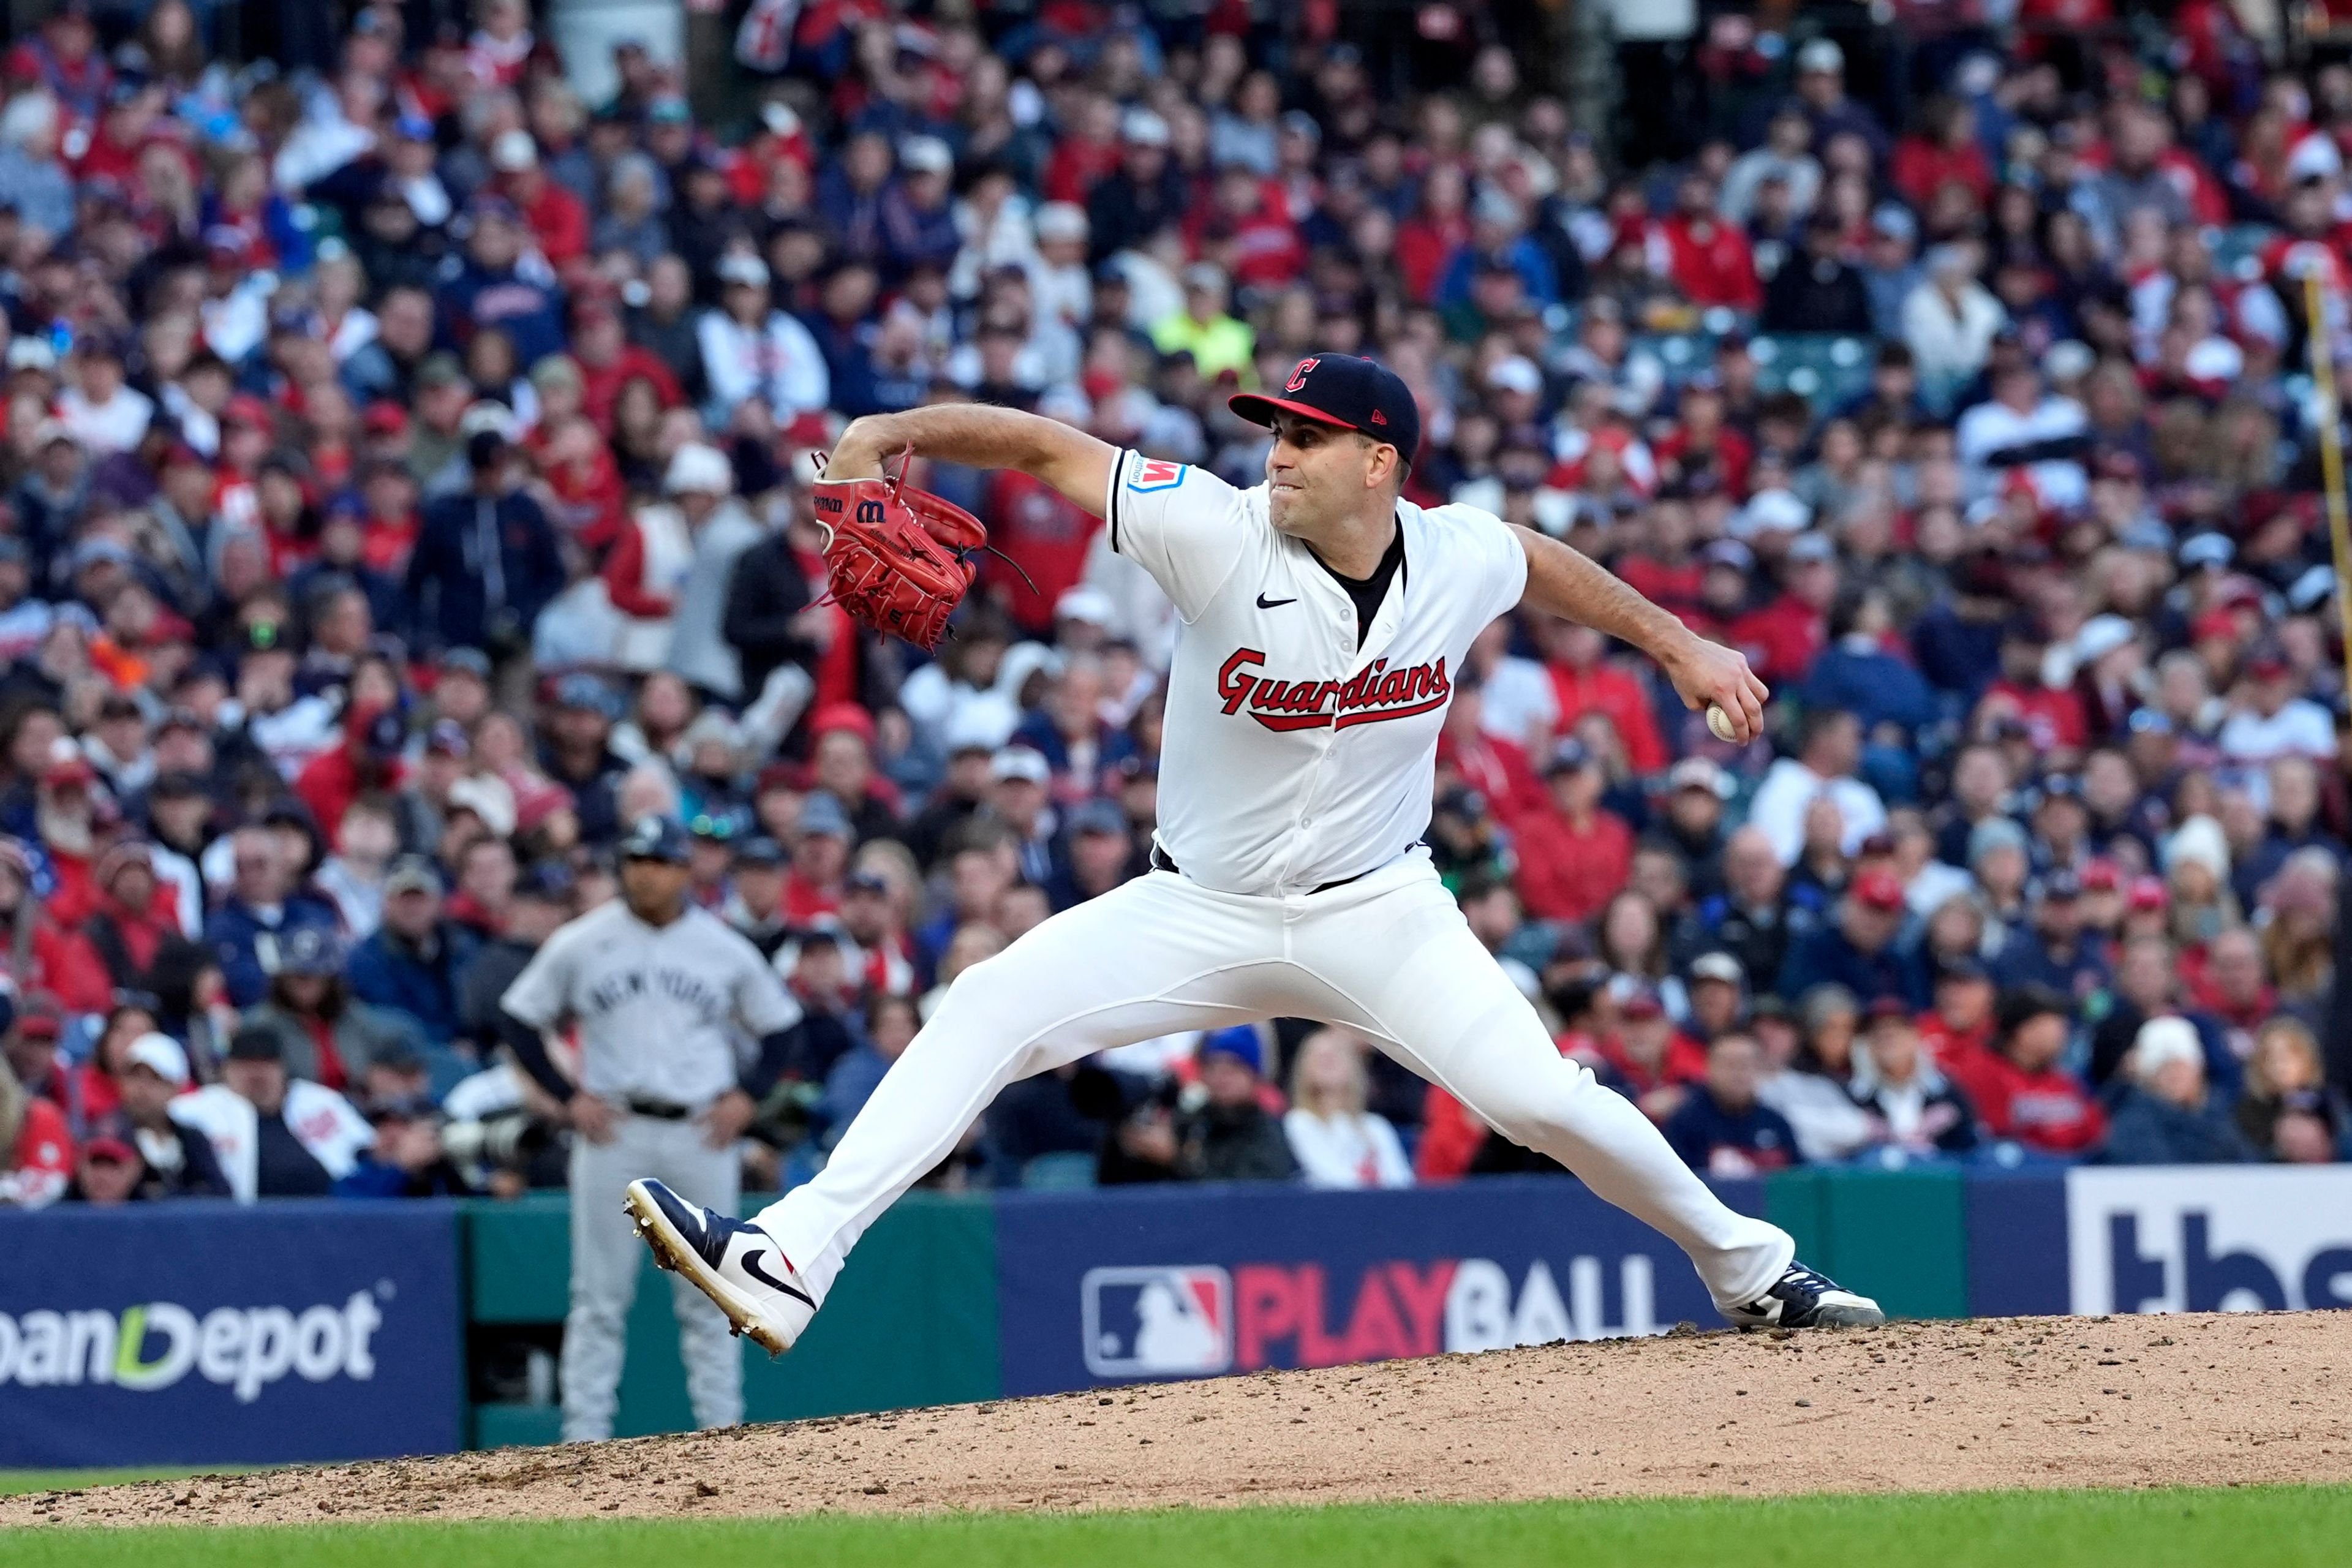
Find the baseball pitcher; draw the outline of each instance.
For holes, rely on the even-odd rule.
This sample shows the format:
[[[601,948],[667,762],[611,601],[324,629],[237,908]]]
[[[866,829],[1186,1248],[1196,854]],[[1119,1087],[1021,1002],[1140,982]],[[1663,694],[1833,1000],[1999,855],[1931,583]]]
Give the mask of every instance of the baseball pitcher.
[[[1311,356],[1274,394],[1234,395],[1234,411],[1275,431],[1263,484],[1241,490],[1200,469],[1122,450],[1048,419],[991,406],[934,406],[854,422],[818,486],[818,518],[833,521],[836,585],[845,556],[868,624],[930,626],[940,595],[961,590],[922,547],[960,563],[980,525],[964,517],[931,521],[876,475],[902,448],[967,466],[1019,468],[1106,519],[1111,548],[1143,565],[1172,599],[1181,624],[1169,684],[1159,819],[1150,873],[1053,918],[962,976],[845,1134],[825,1170],[745,1224],[647,1179],[630,1184],[626,1205],[655,1253],[715,1300],[737,1329],[780,1353],[803,1331],[864,1229],[928,1169],[1009,1082],[1139,1038],[1290,1015],[1358,1029],[1510,1139],[1556,1158],[1599,1194],[1663,1231],[1688,1253],[1723,1315],[1740,1326],[1870,1325],[1885,1321],[1875,1303],[1796,1263],[1788,1234],[1730,1210],[1678,1159],[1642,1112],[1557,1050],[1536,1013],[1475,937],[1419,842],[1431,817],[1434,750],[1454,679],[1475,636],[1503,612],[1522,606],[1579,621],[1638,647],[1658,662],[1687,705],[1723,709],[1717,720],[1742,742],[1760,731],[1766,690],[1739,653],[1702,638],[1573,549],[1470,506],[1423,509],[1399,499],[1421,420],[1402,378],[1367,358]],[[902,578],[876,565],[902,556],[913,563]]]

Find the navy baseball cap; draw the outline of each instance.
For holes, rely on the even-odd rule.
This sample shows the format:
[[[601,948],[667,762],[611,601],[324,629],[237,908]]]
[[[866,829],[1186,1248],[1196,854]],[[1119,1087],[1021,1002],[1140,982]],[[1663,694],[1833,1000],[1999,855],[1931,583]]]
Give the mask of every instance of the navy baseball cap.
[[[1241,417],[1263,426],[1271,426],[1276,410],[1286,411],[1359,432],[1395,447],[1408,466],[1417,454],[1422,423],[1416,404],[1403,381],[1394,372],[1369,358],[1334,353],[1302,358],[1276,394],[1242,393],[1229,397],[1229,407]]]
[[[651,859],[683,865],[689,859],[689,844],[686,830],[675,820],[666,816],[649,815],[636,819],[616,847],[622,860]]]
[[[742,839],[735,847],[733,859],[736,866],[780,868],[786,863],[787,858],[782,847],[774,838],[764,834],[757,834]]]

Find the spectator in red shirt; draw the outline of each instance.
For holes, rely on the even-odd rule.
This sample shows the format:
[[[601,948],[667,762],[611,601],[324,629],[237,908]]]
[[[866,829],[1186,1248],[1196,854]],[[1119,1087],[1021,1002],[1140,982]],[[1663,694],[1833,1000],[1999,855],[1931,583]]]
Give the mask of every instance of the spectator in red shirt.
[[[294,789],[319,824],[340,824],[352,803],[364,793],[398,790],[404,773],[402,752],[406,742],[406,729],[398,712],[359,705],[347,717],[343,743],[321,752],[308,763],[295,780]]]
[[[1397,226],[1394,247],[1397,266],[1406,291],[1413,300],[1425,304],[1433,300],[1439,279],[1452,256],[1470,240],[1466,181],[1458,166],[1443,163],[1433,165],[1422,180],[1418,209]]]
[[[1981,212],[1989,203],[1994,183],[1991,168],[1978,137],[1975,112],[1964,100],[1947,98],[1931,100],[1921,111],[1918,130],[1897,143],[1892,163],[1893,183],[1916,208],[1926,211],[1934,205],[1944,185],[1956,184],[1968,192],[1976,209]]]
[[[1648,247],[1652,269],[1670,278],[1688,301],[1700,307],[1721,306],[1751,312],[1761,308],[1762,291],[1748,241],[1739,229],[1718,216],[1716,183],[1702,172],[1685,174],[1677,189],[1677,208],[1672,216],[1650,225]]]
[[[55,884],[44,900],[46,916],[67,930],[78,924],[95,905],[97,891],[91,876],[98,843],[92,788],[98,781],[95,770],[80,751],[61,743],[44,771],[35,795],[34,817]]]
[[[1286,284],[1300,276],[1306,261],[1306,247],[1279,185],[1240,165],[1231,165],[1219,174],[1212,201],[1187,228],[1195,251],[1223,265],[1235,284],[1244,287]]]
[[[1985,697],[2011,706],[2031,732],[2036,752],[2078,751],[2087,741],[2088,726],[2080,694],[2071,687],[2050,687],[2042,676],[2047,640],[2030,622],[2019,621],[2004,631],[1999,647],[2002,678],[1986,689]]]
[[[1063,595],[1083,577],[1090,546],[1103,521],[1040,479],[1013,468],[1003,468],[990,479],[985,510],[992,549],[983,564],[981,581],[993,591],[1021,630],[1049,644],[1055,637],[1055,608]]]
[[[1590,711],[1607,716],[1624,747],[1628,762],[1635,772],[1647,774],[1664,767],[1668,759],[1646,689],[1639,676],[1604,661],[1608,640],[1601,632],[1570,621],[1548,618],[1538,632],[1554,689],[1557,710],[1554,731],[1566,734]]]
[[[1581,742],[1571,737],[1559,742],[1546,772],[1550,807],[1522,818],[1517,826],[1517,890],[1530,918],[1581,922],[1592,919],[1625,883],[1631,868],[1633,836],[1625,822],[1598,805],[1605,779],[1598,760]]]
[[[1690,1088],[1706,1081],[1706,1051],[1675,1027],[1655,989],[1640,984],[1619,1005],[1620,1028],[1601,1037],[1598,1049],[1607,1078],[1654,1121],[1664,1123],[1683,1106]]]
[[[1681,389],[1678,424],[1654,446],[1654,455],[1662,474],[1672,476],[1686,489],[1704,477],[1712,479],[1720,489],[1736,498],[1745,496],[1754,448],[1749,437],[1725,421],[1726,405],[1720,379],[1711,369],[1699,372]]]
[[[5,1064],[0,1061],[0,1208],[37,1208],[54,1202],[65,1193],[73,1170],[74,1150],[63,1112],[50,1101],[30,1094]]]
[[[2105,1136],[2106,1116],[2082,1083],[2058,1065],[2066,1045],[2073,1015],[2067,999],[2046,987],[2029,984],[2001,997],[1994,1046],[1960,1049],[1941,1063],[1948,1077],[1963,1090],[1994,1138],[2013,1140],[2040,1153],[2079,1155],[2096,1147]]]
[[[1935,975],[1932,1010],[1918,1020],[1919,1042],[1933,1062],[1940,1066],[1990,1047],[1993,1037],[1996,992],[1984,963],[1972,956],[1948,960]]]
[[[1550,801],[1523,746],[1482,730],[1483,700],[1478,684],[1465,673],[1454,679],[1454,699],[1447,710],[1439,742],[1437,760],[1440,769],[1450,767],[1469,785],[1484,795],[1497,820],[1507,826],[1530,814],[1545,811]]]
[[[103,1012],[112,1004],[113,987],[103,963],[79,928],[61,924],[51,910],[29,892],[32,872],[24,850],[13,840],[0,841],[0,929],[14,929],[23,901],[33,898],[30,944],[18,947],[23,958],[9,964],[19,993],[37,989],[51,994],[65,1011],[76,1013]]]
[[[2234,1053],[2242,1061],[2251,1056],[2254,1032],[2279,1011],[2277,990],[2268,982],[2261,942],[2251,929],[2239,928],[2221,931],[2208,943],[2204,963],[2188,977],[2188,989],[2192,1005],[2214,1016],[2231,1040]]]
[[[847,868],[854,831],[847,811],[832,795],[818,791],[803,804],[783,889],[782,908],[789,924],[804,927],[837,911]]]
[[[1060,139],[1045,166],[1040,185],[1045,199],[1084,205],[1094,184],[1118,166],[1121,156],[1121,115],[1117,102],[1099,93],[1087,93],[1080,101],[1072,132]]]
[[[627,341],[619,310],[607,296],[583,291],[573,307],[572,354],[582,373],[582,410],[608,438],[613,435],[614,408],[623,387],[633,379],[643,378],[652,385],[663,408],[679,407],[685,399],[675,376],[664,362],[648,350]]]
[[[1798,534],[1789,544],[1781,570],[1782,593],[1730,624],[1728,640],[1748,654],[1757,673],[1769,684],[1801,680],[1827,643],[1828,611],[1836,597],[1842,574],[1833,541],[1824,532],[1810,530]]]
[[[561,272],[587,256],[591,226],[586,208],[576,195],[548,177],[540,162],[537,146],[529,131],[513,129],[500,132],[492,142],[489,160],[496,175],[493,187],[515,205],[547,262]]]

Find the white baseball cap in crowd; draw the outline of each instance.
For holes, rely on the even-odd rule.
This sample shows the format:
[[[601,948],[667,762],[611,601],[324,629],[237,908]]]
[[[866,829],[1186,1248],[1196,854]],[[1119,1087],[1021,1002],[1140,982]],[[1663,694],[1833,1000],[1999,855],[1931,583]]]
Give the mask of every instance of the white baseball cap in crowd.
[[[53,344],[45,337],[21,333],[9,342],[6,353],[6,368],[10,371],[27,369],[46,371],[54,369],[57,363],[57,354]]]
[[[2069,382],[2086,374],[2096,366],[2096,355],[2087,343],[2069,338],[2052,344],[2042,356],[2042,368],[2045,376],[2053,382]]]
[[[909,173],[943,175],[951,174],[954,166],[953,153],[945,142],[936,137],[925,135],[908,138],[899,147],[899,163]]]
[[[1839,73],[1844,69],[1845,60],[1843,49],[1835,41],[1826,38],[1817,38],[1806,44],[1797,54],[1796,68],[1800,74]]]
[[[501,132],[492,142],[489,155],[490,165],[499,173],[512,174],[526,171],[537,166],[539,154],[530,132],[517,128]]]
[[[1214,262],[1201,261],[1186,266],[1181,278],[1185,289],[1223,290],[1227,286],[1227,277],[1223,269]]]
[[[2104,614],[2091,618],[2076,632],[2074,652],[2077,667],[2089,665],[2131,642],[2135,635],[2131,622],[2118,615]]]
[[[1170,131],[1165,120],[1156,112],[1140,109],[1129,111],[1122,121],[1121,134],[1123,139],[1132,144],[1164,148],[1170,145]]]
[[[1524,355],[1512,354],[1502,357],[1489,369],[1486,378],[1489,388],[1528,395],[1539,395],[1543,386],[1542,374],[1537,365]]]
[[[1788,547],[1787,559],[1793,563],[1817,563],[1833,561],[1836,557],[1835,543],[1823,532],[1811,529],[1800,532]]]
[[[517,826],[518,812],[511,787],[502,779],[488,774],[475,774],[457,780],[447,791],[446,800],[450,808],[470,810],[495,837],[502,838],[511,836]]]
[[[158,1032],[149,1032],[135,1037],[125,1050],[124,1065],[142,1065],[153,1071],[168,1084],[185,1085],[190,1078],[189,1063],[184,1048],[171,1037]]]
[[[458,435],[467,439],[484,433],[495,434],[509,443],[517,440],[520,431],[512,412],[503,405],[485,400],[470,405],[460,416]]]
[[[1738,960],[1729,952],[1711,952],[1696,958],[1690,965],[1689,977],[1692,982],[1715,981],[1739,986],[1745,984],[1745,971]]]
[[[1677,761],[1669,772],[1667,783],[1670,792],[1698,790],[1722,798],[1728,793],[1727,778],[1722,768],[1711,757],[1691,756]]]
[[[699,442],[685,444],[674,454],[664,474],[665,494],[698,493],[717,496],[731,494],[735,486],[732,467],[727,457],[716,448]]]
[[[1114,617],[1114,606],[1109,595],[1102,589],[1092,584],[1080,584],[1067,590],[1056,600],[1054,614],[1056,620],[1073,620],[1098,627],[1108,627]]]
[[[1088,238],[1090,224],[1085,210],[1074,203],[1057,201],[1045,203],[1036,210],[1033,226],[1036,239],[1042,243],[1076,241]]]
[[[764,288],[770,280],[769,268],[758,257],[738,252],[722,258],[715,268],[715,273],[721,283],[753,288]]]
[[[991,771],[992,778],[999,782],[1018,779],[1043,785],[1050,779],[1050,767],[1043,754],[1034,749],[1025,745],[1009,745],[1000,749],[992,759]]]
[[[1776,488],[1761,490],[1753,495],[1745,507],[1729,520],[1729,530],[1734,536],[1744,540],[1767,531],[1801,531],[1811,523],[1811,509],[1790,490]]]

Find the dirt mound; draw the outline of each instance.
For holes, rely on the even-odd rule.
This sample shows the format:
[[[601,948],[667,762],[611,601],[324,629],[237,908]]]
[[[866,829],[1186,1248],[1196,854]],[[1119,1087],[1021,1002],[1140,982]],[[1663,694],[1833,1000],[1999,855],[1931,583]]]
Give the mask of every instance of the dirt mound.
[[[311,1521],[334,1519],[655,1516],[972,1509],[1111,1509],[1192,1504],[1772,1493],[2352,1479],[2352,1315],[2309,1313],[1908,1323],[1845,1333],[1722,1333],[1574,1344],[748,1427],[716,1433],[276,1472],[0,1499],[0,1524]]]

